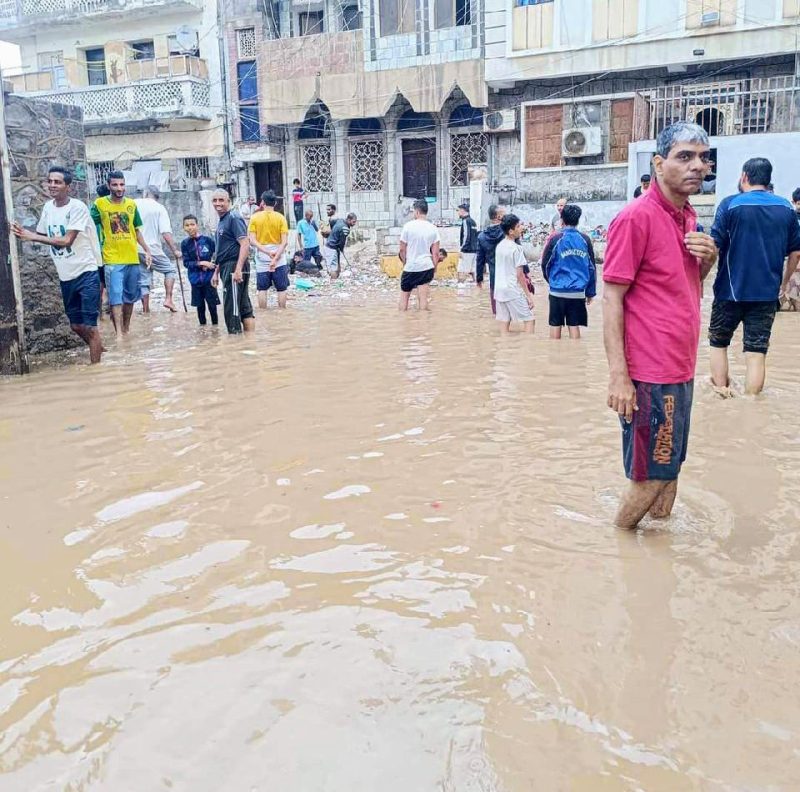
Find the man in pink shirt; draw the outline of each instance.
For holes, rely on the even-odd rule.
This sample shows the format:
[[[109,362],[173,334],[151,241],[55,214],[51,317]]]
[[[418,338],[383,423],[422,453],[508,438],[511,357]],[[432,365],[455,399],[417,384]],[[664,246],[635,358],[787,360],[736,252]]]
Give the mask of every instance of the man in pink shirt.
[[[619,528],[634,529],[648,512],[656,519],[670,516],[677,491],[677,479],[686,456],[700,327],[701,283],[717,259],[717,250],[712,237],[697,230],[696,216],[688,197],[698,192],[711,164],[708,134],[697,125],[681,121],[664,129],[659,135],[654,160],[655,178],[650,189],[620,212],[610,225],[603,273],[604,287],[603,303],[604,339],[610,370],[608,406],[619,414],[623,435],[624,470],[631,483],[621,503],[615,521]]]

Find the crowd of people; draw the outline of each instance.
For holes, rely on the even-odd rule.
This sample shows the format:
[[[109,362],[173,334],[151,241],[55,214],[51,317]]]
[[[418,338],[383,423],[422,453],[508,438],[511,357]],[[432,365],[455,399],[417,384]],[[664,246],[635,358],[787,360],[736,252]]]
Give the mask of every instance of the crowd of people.
[[[655,519],[671,514],[681,467],[686,457],[700,329],[703,281],[718,261],[708,335],[711,352],[711,384],[720,396],[731,396],[727,351],[736,330],[743,324],[746,393],[757,394],[764,388],[767,355],[773,323],[781,303],[800,308],[800,187],[792,196],[793,205],[772,192],[772,163],[760,156],[743,164],[738,193],[722,200],[709,234],[700,227],[689,197],[698,193],[712,166],[708,134],[696,124],[681,121],[664,129],[658,137],[652,175],[643,178],[634,198],[609,224],[603,271],[603,332],[610,373],[608,406],[618,414],[622,430],[623,462],[630,485],[615,520],[620,527],[634,528],[648,512]],[[12,232],[22,240],[48,245],[60,280],[64,306],[73,331],[87,343],[92,363],[100,362],[103,349],[97,326],[103,290],[107,293],[111,322],[118,335],[129,332],[134,306],[139,300],[147,313],[153,270],[164,275],[167,309],[174,311],[174,286],[181,262],[186,269],[199,324],[218,324],[218,285],[222,284],[224,320],[229,334],[254,330],[255,316],[249,293],[251,250],[255,268],[258,305],[266,309],[268,290],[275,288],[279,308],[285,308],[291,270],[338,279],[349,235],[358,220],[354,212],[338,219],[336,205],[328,204],[322,229],[304,203],[305,192],[295,179],[292,197],[298,247],[290,262],[287,258],[290,232],[286,217],[276,210],[279,198],[270,190],[234,211],[228,191],[215,189],[211,201],[219,219],[214,237],[202,234],[196,216],[183,217],[184,239],[178,247],[157,189],[149,188],[142,199],[127,198],[124,174],[113,171],[90,208],[70,195],[71,173],[63,167],[51,167],[47,184],[51,199],[44,206],[36,231],[12,223]],[[534,333],[534,292],[529,263],[519,243],[527,228],[520,218],[496,203],[488,208],[488,226],[480,231],[467,203],[457,207],[460,223],[458,281],[484,287],[488,270],[490,306],[503,334],[518,323],[526,333]],[[597,265],[591,236],[579,230],[582,209],[565,198],[558,201],[540,263],[548,287],[550,338],[560,340],[564,326],[575,340],[588,322],[587,307],[596,296]],[[446,258],[438,228],[428,220],[428,203],[421,199],[413,203],[413,218],[403,226],[400,238],[400,311],[408,311],[413,293],[421,310],[430,310],[430,291],[437,265]]]

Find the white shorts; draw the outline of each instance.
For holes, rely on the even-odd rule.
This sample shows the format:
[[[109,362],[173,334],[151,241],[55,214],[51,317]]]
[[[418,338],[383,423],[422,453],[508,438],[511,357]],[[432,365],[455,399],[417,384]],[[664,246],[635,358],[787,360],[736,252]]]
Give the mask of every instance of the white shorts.
[[[476,267],[476,253],[461,252],[457,270],[458,274],[474,274]]]
[[[534,315],[525,297],[520,296],[508,301],[496,301],[496,320],[504,322],[525,322],[534,320]]]
[[[339,252],[323,244],[321,250],[324,264],[329,272],[337,272],[339,265]]]

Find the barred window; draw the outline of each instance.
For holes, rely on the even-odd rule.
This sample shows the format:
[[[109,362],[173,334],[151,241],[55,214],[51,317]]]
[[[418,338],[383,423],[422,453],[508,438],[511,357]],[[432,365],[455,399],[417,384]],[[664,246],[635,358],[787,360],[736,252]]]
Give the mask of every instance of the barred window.
[[[333,178],[331,148],[327,143],[323,145],[305,145],[301,147],[302,153],[302,162],[303,182],[306,189],[310,192],[329,192],[333,190]]]
[[[350,148],[351,190],[356,191],[378,191],[384,189],[384,148],[382,140],[367,140],[363,141],[351,142]]]
[[[451,144],[451,172],[450,185],[455,187],[460,186],[468,186],[468,165],[475,163],[486,164],[488,160],[488,143],[486,135],[480,132],[461,134],[451,134],[450,140]]]
[[[237,42],[237,53],[239,59],[252,59],[256,57],[256,44],[255,27],[236,30]]]
[[[92,184],[97,185],[106,183],[108,178],[108,174],[116,169],[114,161],[101,161],[97,162],[89,162],[90,176],[89,181],[90,189]]]
[[[179,160],[179,169],[181,174],[184,178],[200,180],[210,178],[210,172],[208,157],[192,157],[190,158],[184,158]]]

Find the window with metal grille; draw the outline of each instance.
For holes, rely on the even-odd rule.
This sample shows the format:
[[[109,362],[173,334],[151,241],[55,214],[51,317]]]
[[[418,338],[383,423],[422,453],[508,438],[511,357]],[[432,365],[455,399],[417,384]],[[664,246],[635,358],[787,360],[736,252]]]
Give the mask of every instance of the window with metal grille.
[[[256,57],[256,42],[255,27],[236,30],[237,40],[237,53],[239,59],[250,59]]]
[[[181,174],[184,178],[197,180],[206,179],[210,177],[209,161],[207,157],[192,157],[190,158],[184,158],[179,160],[179,169]]]
[[[379,191],[384,189],[384,149],[382,140],[352,141],[350,148],[351,187],[353,191]]]
[[[456,134],[451,135],[451,173],[450,182],[451,186],[468,186],[468,169],[470,164],[486,164],[488,160],[488,143],[486,135],[481,132],[476,133]]]
[[[106,184],[109,173],[116,170],[115,161],[101,161],[88,163],[90,171],[89,186],[102,184]]]
[[[302,155],[302,166],[303,182],[307,191],[312,192],[330,192],[333,188],[333,180],[331,150],[330,144],[322,145],[305,145],[301,147]]]

